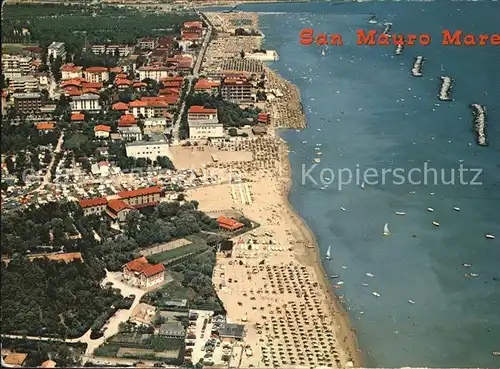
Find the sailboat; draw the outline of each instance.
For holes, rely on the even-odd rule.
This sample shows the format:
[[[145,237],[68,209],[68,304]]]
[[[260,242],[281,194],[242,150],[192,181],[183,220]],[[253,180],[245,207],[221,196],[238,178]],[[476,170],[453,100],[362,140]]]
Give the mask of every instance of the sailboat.
[[[363,181],[360,186],[361,189],[364,189],[365,188],[365,184]]]
[[[331,245],[330,245],[327,250],[325,258],[327,259],[325,260],[331,260]]]
[[[326,49],[322,49],[322,56],[325,56],[326,55],[325,50]]]
[[[388,226],[388,224],[387,222],[384,226],[383,233],[384,236],[387,236],[391,234]]]

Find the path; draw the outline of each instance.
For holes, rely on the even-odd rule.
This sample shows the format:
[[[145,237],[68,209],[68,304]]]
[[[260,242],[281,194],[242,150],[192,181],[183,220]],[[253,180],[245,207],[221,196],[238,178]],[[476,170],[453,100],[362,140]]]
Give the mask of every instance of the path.
[[[52,168],[55,162],[55,158],[56,156],[55,154],[60,152],[63,144],[64,142],[64,132],[61,132],[61,135],[60,135],[51,159],[51,161],[48,166],[42,182],[39,186],[31,191],[29,192],[32,193],[37,192],[43,189],[46,184],[50,183],[51,173]]]

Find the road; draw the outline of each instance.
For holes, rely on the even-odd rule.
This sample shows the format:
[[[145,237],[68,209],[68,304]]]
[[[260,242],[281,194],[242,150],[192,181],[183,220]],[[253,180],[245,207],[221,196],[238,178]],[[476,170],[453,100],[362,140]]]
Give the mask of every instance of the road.
[[[205,21],[208,26],[208,29],[198,55],[195,65],[193,69],[193,74],[187,77],[188,82],[186,95],[184,99],[181,103],[181,105],[177,119],[173,127],[173,137],[177,144],[180,140],[179,135],[180,124],[185,108],[185,102],[187,97],[191,92],[193,80],[198,77],[205,54],[207,48],[209,44],[212,32],[212,26],[209,22],[207,18],[200,14]]]

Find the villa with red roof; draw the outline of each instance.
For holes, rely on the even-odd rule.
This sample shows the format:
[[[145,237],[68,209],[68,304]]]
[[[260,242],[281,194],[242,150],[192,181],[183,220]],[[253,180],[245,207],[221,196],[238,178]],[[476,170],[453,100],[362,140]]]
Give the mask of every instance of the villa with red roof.
[[[98,125],[94,127],[94,136],[97,138],[109,138],[109,136],[111,131],[111,127],[107,125]]]
[[[200,106],[191,106],[188,111],[188,117],[187,117],[189,128],[189,137],[193,139],[219,138],[224,137],[224,133],[223,124],[219,122],[217,114],[217,109],[207,108]]]
[[[128,105],[128,104],[122,102],[118,102],[112,105],[112,110],[117,111],[128,111],[129,106]]]
[[[74,65],[73,63],[67,63],[69,64],[64,64],[61,68],[61,73],[62,75],[61,80],[65,81],[82,77],[82,71],[83,67]]]
[[[219,80],[215,80],[200,78],[196,83],[194,87],[194,92],[197,93],[207,93],[211,95],[217,95],[220,89],[221,83]]]
[[[124,265],[122,271],[122,276],[125,281],[134,287],[147,288],[154,286],[163,282],[165,278],[166,267],[162,264],[150,264],[144,256],[142,257],[131,261]]]
[[[109,72],[108,68],[104,67],[88,67],[90,68],[85,69],[84,74],[86,80],[90,82],[103,82],[108,80],[109,78]]]
[[[243,224],[232,219],[224,216],[221,216],[217,218],[217,222],[220,228],[221,228],[228,231],[234,231],[240,229],[244,227],[244,224]]]

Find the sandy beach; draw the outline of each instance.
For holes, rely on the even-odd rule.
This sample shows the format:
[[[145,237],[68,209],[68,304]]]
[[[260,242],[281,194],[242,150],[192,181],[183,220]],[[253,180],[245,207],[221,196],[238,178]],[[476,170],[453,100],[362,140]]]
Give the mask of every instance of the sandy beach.
[[[269,68],[264,66],[268,82],[266,88],[277,97],[266,104],[265,110],[272,114],[267,136],[202,146],[203,148],[176,147],[173,151],[173,161],[178,169],[203,169],[209,176],[218,178],[216,184],[187,190],[187,198],[199,201],[199,208],[213,216],[218,215],[232,216],[240,214],[261,225],[256,229],[233,238],[234,247],[231,257],[218,255],[213,277],[214,286],[227,311],[229,321],[246,325],[245,339],[229,365],[241,367],[313,367],[322,366],[340,368],[362,366],[361,355],[348,317],[339,300],[332,292],[332,283],[325,275],[313,234],[292,208],[288,200],[291,181],[287,144],[275,133],[278,128],[304,129],[306,124],[298,89]],[[225,31],[224,26],[236,15],[224,13],[209,13],[208,19],[217,19],[219,31]],[[212,60],[217,58],[222,36],[216,36],[213,48],[206,53]],[[257,14],[238,13],[238,17],[247,18],[254,28],[258,28]],[[233,43],[237,45],[241,38],[230,36],[226,32],[224,44]],[[217,164],[209,161],[214,153],[218,158]],[[209,60],[203,64],[209,68],[213,65]],[[221,52],[227,53],[228,47]],[[233,50],[242,50],[235,46]]]

